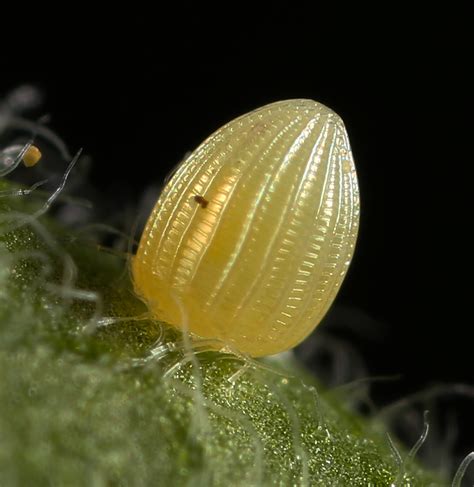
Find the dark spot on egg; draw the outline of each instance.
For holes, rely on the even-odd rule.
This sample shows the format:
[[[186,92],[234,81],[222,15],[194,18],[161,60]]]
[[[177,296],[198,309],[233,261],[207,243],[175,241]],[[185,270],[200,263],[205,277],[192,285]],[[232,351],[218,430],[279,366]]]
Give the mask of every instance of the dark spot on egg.
[[[196,201],[201,207],[203,209],[207,208],[209,201],[202,196],[200,195],[195,195],[194,197],[194,201]]]

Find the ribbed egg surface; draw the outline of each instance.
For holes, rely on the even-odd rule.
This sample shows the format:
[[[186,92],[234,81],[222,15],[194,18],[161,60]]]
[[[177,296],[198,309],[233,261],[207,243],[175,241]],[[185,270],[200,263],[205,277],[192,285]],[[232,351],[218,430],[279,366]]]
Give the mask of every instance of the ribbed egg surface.
[[[231,348],[255,357],[273,354],[292,348],[304,339],[322,319],[336,296],[353,254],[358,227],[359,209],[358,183],[347,133],[341,119],[324,105],[310,100],[297,99],[273,103],[235,119],[218,130],[200,145],[180,166],[161,194],[144,230],[132,267],[136,292],[144,299],[155,316],[179,328],[184,326],[199,337],[217,339],[216,348],[226,343]]]

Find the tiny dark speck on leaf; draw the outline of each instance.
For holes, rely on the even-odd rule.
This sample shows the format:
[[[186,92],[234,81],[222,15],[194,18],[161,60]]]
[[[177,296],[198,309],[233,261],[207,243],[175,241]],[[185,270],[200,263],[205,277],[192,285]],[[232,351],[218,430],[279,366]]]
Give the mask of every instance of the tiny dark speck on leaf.
[[[207,208],[209,201],[204,198],[203,196],[199,195],[195,195],[194,198],[195,201],[200,204],[201,208],[205,209],[206,208]]]

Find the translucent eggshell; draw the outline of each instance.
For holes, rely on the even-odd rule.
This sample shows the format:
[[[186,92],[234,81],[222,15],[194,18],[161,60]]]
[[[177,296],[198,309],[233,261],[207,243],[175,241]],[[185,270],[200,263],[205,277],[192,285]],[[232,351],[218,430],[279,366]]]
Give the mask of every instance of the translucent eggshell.
[[[304,339],[320,322],[336,296],[353,254],[358,229],[359,201],[357,178],[346,129],[339,116],[323,105],[310,100],[297,99],[273,103],[235,119],[218,130],[202,143],[180,166],[161,194],[148,221],[132,264],[135,290],[147,302],[150,310],[156,317],[178,327],[182,326],[184,312],[188,330],[199,337],[214,339],[251,356],[265,356],[292,348]]]

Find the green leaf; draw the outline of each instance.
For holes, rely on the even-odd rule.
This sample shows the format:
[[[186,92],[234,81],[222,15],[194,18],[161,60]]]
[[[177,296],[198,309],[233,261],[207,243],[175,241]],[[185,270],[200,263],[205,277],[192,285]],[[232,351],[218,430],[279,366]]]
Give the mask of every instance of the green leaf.
[[[287,356],[276,362],[251,362],[235,356],[197,348],[193,354],[183,344],[182,336],[164,324],[148,319],[107,320],[108,325],[97,328],[97,317],[141,317],[147,308],[135,297],[129,275],[127,259],[108,254],[48,220],[28,222],[11,231],[39,202],[37,194],[26,197],[0,197],[0,485],[193,485],[313,485],[330,486],[447,485],[442,479],[422,468],[401,449],[402,467],[390,447],[384,426],[366,420],[347,410],[343,398],[329,393]],[[0,180],[0,191],[13,188]],[[159,354],[150,361],[152,348]]]

